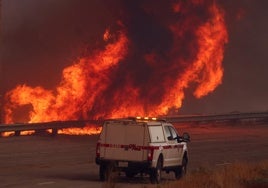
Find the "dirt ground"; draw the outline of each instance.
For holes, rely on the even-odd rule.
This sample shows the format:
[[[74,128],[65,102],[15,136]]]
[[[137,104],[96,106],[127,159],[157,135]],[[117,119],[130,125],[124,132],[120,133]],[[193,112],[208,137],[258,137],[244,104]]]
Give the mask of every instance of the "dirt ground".
[[[55,137],[47,136],[33,136],[7,137],[0,138],[0,187],[97,187],[107,187],[105,183],[100,182],[98,178],[98,167],[95,163],[95,145],[99,135],[91,136],[77,136],[59,135]],[[225,126],[221,125],[186,125],[176,124],[179,133],[185,132],[189,132],[191,136],[191,141],[189,144],[189,173],[197,168],[201,166],[208,166],[215,167],[223,165],[228,165],[240,161],[256,162],[268,159],[268,125],[229,125]],[[143,187],[150,184],[148,177],[136,177],[132,179],[127,179],[122,175],[117,180],[114,187]],[[173,173],[164,176],[164,181],[174,181]]]

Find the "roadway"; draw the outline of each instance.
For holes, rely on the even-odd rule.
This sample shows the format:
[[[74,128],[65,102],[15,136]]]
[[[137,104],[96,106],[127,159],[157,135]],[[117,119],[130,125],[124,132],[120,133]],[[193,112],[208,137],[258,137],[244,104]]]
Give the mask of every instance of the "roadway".
[[[33,136],[7,137],[2,137],[0,147],[0,187],[97,187],[107,187],[105,183],[98,181],[98,166],[94,163],[95,153],[95,145],[99,135],[91,136],[77,136],[59,135],[53,138],[49,135],[43,136]],[[213,167],[225,165],[239,161],[247,161],[256,162],[268,159],[268,125],[250,125],[220,126],[210,125],[188,126],[177,125],[179,132],[188,131],[191,135],[192,140],[189,144],[190,156],[189,173],[200,166],[208,166]],[[116,187],[142,187],[150,185],[148,177],[136,177],[132,179],[128,179],[121,175],[113,185]],[[164,176],[165,181],[169,180],[174,181],[173,173]]]

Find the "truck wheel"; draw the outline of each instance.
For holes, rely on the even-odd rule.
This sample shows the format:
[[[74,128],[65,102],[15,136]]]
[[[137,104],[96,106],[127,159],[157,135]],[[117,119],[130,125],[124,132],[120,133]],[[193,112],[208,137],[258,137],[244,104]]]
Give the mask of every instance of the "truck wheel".
[[[187,160],[185,156],[182,161],[182,165],[176,168],[174,172],[175,172],[175,178],[178,179],[179,179],[186,175],[187,167]]]
[[[107,176],[107,165],[101,164],[100,163],[99,172],[99,177],[101,181],[106,181],[108,179]]]
[[[159,157],[156,168],[152,169],[150,175],[150,177],[151,183],[155,183],[159,184],[161,182],[162,168],[162,161]]]
[[[99,171],[99,176],[101,181],[108,181],[110,178],[112,171],[112,165],[108,164],[100,164]]]

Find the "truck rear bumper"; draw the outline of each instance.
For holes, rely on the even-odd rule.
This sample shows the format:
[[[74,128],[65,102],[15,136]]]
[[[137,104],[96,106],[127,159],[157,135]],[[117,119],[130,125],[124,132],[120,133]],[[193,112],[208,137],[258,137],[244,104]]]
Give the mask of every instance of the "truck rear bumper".
[[[121,171],[126,171],[128,170],[140,172],[141,171],[145,171],[145,170],[150,168],[151,166],[151,162],[149,161],[129,161],[111,160],[106,160],[96,157],[95,162],[99,165],[112,165],[115,169],[119,169]]]

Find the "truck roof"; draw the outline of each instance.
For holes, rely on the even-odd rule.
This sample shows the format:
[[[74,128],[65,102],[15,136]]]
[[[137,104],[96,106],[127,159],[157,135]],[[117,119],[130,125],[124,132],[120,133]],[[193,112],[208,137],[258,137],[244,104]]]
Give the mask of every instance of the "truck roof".
[[[106,123],[116,123],[120,122],[129,124],[133,123],[135,124],[140,123],[150,125],[159,125],[163,123],[167,123],[165,119],[152,118],[146,117],[129,117],[125,118],[121,118],[109,119],[105,120]]]

